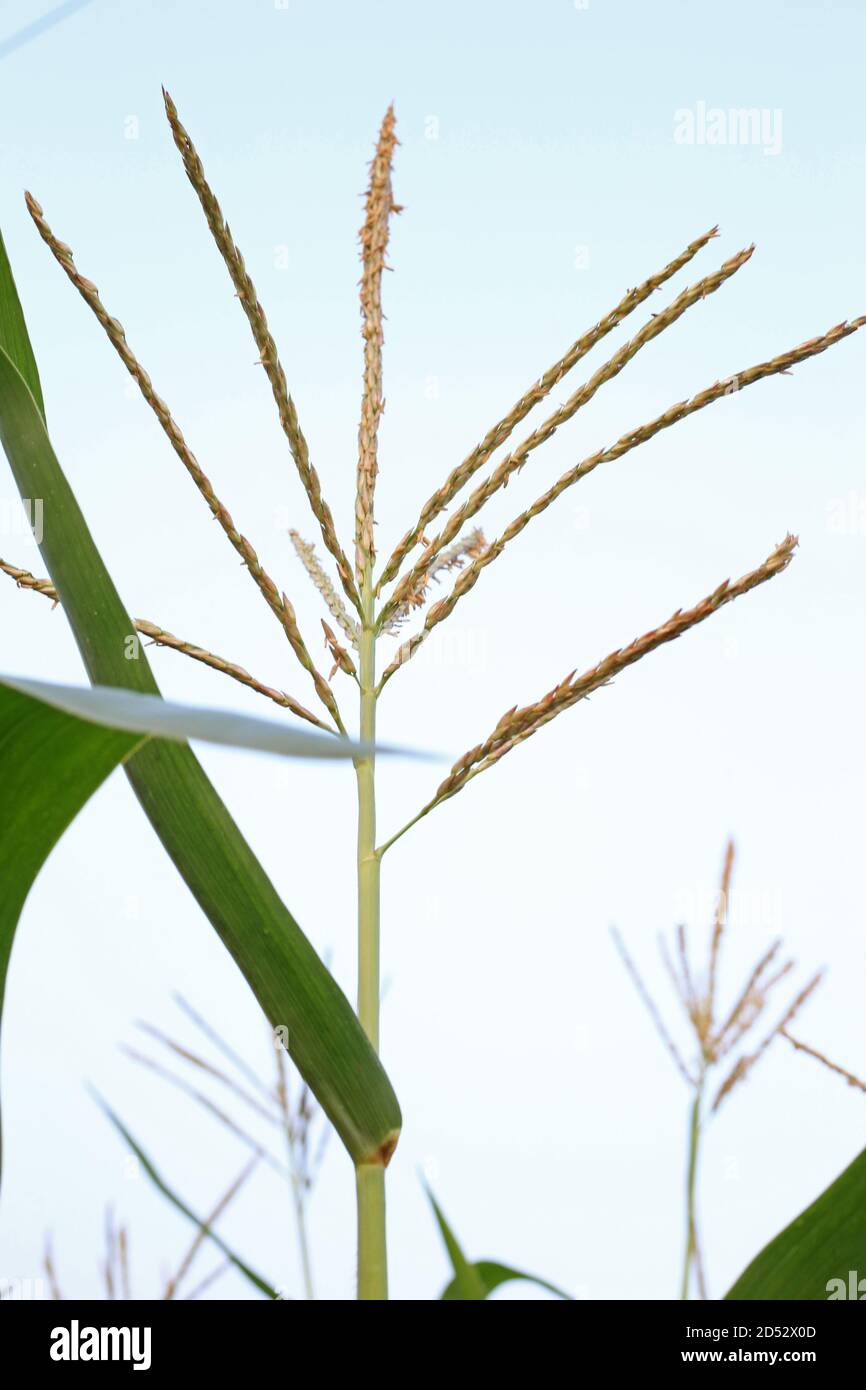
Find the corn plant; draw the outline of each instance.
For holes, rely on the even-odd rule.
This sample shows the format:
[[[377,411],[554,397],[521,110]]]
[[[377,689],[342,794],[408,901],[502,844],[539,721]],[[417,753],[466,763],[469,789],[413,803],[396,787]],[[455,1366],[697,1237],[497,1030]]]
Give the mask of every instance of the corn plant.
[[[41,580],[7,559],[2,568],[19,584],[62,604],[77,638],[91,682],[159,695],[149,664],[122,660],[121,645],[134,632],[240,682],[327,737],[342,741],[350,725],[347,698],[356,701],[360,747],[352,751],[357,783],[358,1018],[348,1019],[345,998],[276,894],[189,749],[152,740],[124,755],[127,774],[163,844],[251,984],[273,1026],[286,1028],[290,1054],[342,1139],[356,1170],[359,1299],[388,1297],[384,1176],[400,1134],[400,1108],[377,1057],[380,1037],[380,883],[384,858],[404,834],[560,714],[601,688],[629,666],[709,618],[724,606],[786,570],[797,542],[788,534],[760,564],[578,673],[570,672],[551,690],[524,704],[511,704],[493,729],[462,755],[408,823],[380,835],[376,815],[378,707],[386,687],[517,537],[559,498],[603,464],[612,463],[692,414],[827,350],[864,325],[866,317],[843,323],[768,360],[739,369],[577,461],[494,539],[488,541],[475,518],[542,446],[646,347],[698,303],[719,290],[748,263],[754,247],[744,249],[671,299],[518,442],[510,442],[517,429],[583,359],[718,235],[714,226],[627,294],[531,385],[433,491],[403,535],[379,564],[375,516],[379,463],[378,436],[383,407],[383,282],[392,216],[400,211],[391,186],[396,133],[393,108],[384,116],[370,169],[360,242],[363,384],[355,475],[353,544],[343,545],[322,488],[263,306],[199,157],[169,94],[163,93],[171,133],[247,322],[326,556],[296,530],[292,541],[328,612],[321,622],[333,666],[327,674],[316,664],[285,589],[270,576],[216,490],[94,283],[78,270],[69,247],[54,234],[37,199],[25,195],[30,217],[58,265],[92,311],[274,618],[312,688],[316,710],[229,660],[142,618],[133,623],[120,602],[50,446],[35,361],[9,274],[5,276],[0,363],[0,432],[22,497],[44,497],[52,515],[41,546],[50,577]],[[453,586],[433,602],[433,588],[451,577]]]
[[[816,972],[796,992],[779,1018],[752,1049],[744,1046],[752,1031],[765,1017],[775,988],[790,975],[795,963],[792,959],[779,960],[784,942],[778,938],[762,953],[727,1010],[719,1007],[719,966],[729,914],[734,845],[730,840],[725,851],[721,880],[709,940],[706,969],[699,971],[690,956],[686,927],[681,924],[676,931],[673,951],[661,937],[659,943],[662,961],[692,1035],[692,1054],[683,1056],[618,932],[612,935],[628,973],[678,1071],[690,1091],[686,1177],[685,1227],[686,1237],[680,1298],[688,1299],[694,1282],[701,1299],[708,1296],[697,1217],[697,1183],[702,1140],[708,1124],[737,1085],[746,1080],[777,1038],[788,1036],[786,1031],[821,982],[823,971]],[[726,1075],[709,1093],[717,1070],[721,1068]]]
[[[612,929],[613,942],[659,1038],[690,1093],[685,1166],[685,1248],[679,1298],[709,1298],[703,1243],[699,1235],[698,1182],[701,1152],[708,1126],[734,1090],[748,1080],[778,1038],[786,1040],[798,1054],[807,1055],[858,1092],[866,1092],[865,1081],[792,1033],[790,1028],[823,980],[825,970],[815,971],[790,997],[788,1003],[755,1044],[751,1034],[763,1024],[778,987],[793,974],[795,961],[784,957],[782,938],[774,939],[761,954],[726,1008],[720,1008],[720,969],[725,938],[730,926],[731,886],[735,855],[734,842],[727,842],[703,969],[699,968],[690,949],[687,926],[678,925],[671,947],[661,934],[658,943],[661,961],[690,1033],[689,1050],[678,1043],[617,929]],[[866,1150],[822,1195],[754,1259],[725,1297],[733,1299],[805,1299],[858,1296],[847,1292],[847,1273],[866,1238]]]

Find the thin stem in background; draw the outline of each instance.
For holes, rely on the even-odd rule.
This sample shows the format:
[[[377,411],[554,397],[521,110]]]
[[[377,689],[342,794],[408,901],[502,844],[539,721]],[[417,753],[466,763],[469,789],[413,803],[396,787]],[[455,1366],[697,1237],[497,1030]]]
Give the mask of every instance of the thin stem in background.
[[[701,1124],[702,1119],[701,1110],[704,1088],[705,1070],[703,1066],[695,1090],[690,1112],[689,1141],[686,1186],[686,1247],[681,1292],[681,1300],[689,1299],[692,1269],[694,1269],[701,1299],[706,1299],[707,1295],[699,1242],[697,1218],[697,1187],[698,1165],[702,1131]]]
[[[204,1093],[191,1086],[185,1080],[149,1057],[125,1045],[122,1050],[129,1059],[146,1068],[191,1099],[228,1130],[284,1180],[290,1177],[289,1171],[273,1157],[269,1150],[237,1123],[232,1116],[218,1106]]]
[[[225,1260],[213,1269],[184,1297],[184,1301],[196,1301],[201,1298],[202,1294],[214,1284],[221,1276],[232,1269],[231,1261]]]
[[[260,1094],[268,1103],[273,1099],[271,1089],[263,1083],[253,1067],[247,1062],[245,1058],[233,1049],[223,1037],[194,1007],[181,993],[175,992],[173,997],[176,1004],[195,1026],[245,1078]]]
[[[288,1096],[288,1086],[284,1050],[278,1035],[274,1033],[273,1040],[277,1071],[276,1093],[283,1120],[290,1170],[290,1182],[299,1247],[305,1296],[308,1301],[313,1301],[315,1297],[306,1221],[306,1202],[305,1175],[299,1168],[296,1149],[297,1138]]]
[[[43,1266],[48,1282],[50,1294],[53,1301],[63,1301],[63,1296],[58,1281],[50,1236],[46,1236],[45,1247],[43,1261]]]
[[[174,1299],[179,1285],[188,1273],[198,1254],[204,1247],[211,1229],[218,1218],[230,1204],[256,1168],[258,1159],[255,1155],[248,1163],[217,1202],[195,1235],[175,1274],[167,1280],[163,1297],[166,1301]]]

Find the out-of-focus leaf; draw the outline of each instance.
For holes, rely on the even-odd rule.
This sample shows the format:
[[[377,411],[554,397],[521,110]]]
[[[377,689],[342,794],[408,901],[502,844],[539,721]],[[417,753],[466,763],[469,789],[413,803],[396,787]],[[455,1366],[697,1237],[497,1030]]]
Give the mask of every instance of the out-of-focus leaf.
[[[758,1254],[725,1296],[728,1300],[794,1300],[825,1301],[830,1299],[861,1298],[866,1292],[866,1281],[858,1292],[859,1279],[866,1279],[866,1153],[865,1149],[824,1192]]]
[[[556,1286],[541,1278],[493,1261],[482,1260],[474,1263],[473,1267],[485,1289],[485,1298],[506,1282],[517,1281],[529,1282],[553,1294],[563,1300],[572,1301],[571,1296]],[[441,1296],[442,1300],[452,1300],[461,1298],[456,1277],[446,1287]]]
[[[98,1095],[97,1100],[107,1117],[121,1135],[147,1175],[160,1192],[216,1246],[247,1280],[269,1299],[276,1300],[280,1298],[278,1291],[231,1250],[222,1238],[204,1220],[197,1216],[167,1184],[150,1159],[144,1152],[120,1119]]]
[[[106,686],[80,687],[0,675],[0,683],[18,690],[80,719],[120,730],[176,741],[199,740],[233,747],[269,752],[291,757],[322,759],[352,759],[362,747],[345,738],[310,732],[283,724],[228,711],[196,707],[170,702],[159,697]]]
[[[435,1215],[454,1273],[452,1285],[456,1291],[450,1296],[456,1299],[478,1301],[485,1299],[487,1294],[483,1281],[474,1265],[467,1260],[457,1239],[450,1227],[432,1192],[428,1186],[427,1194]]]
[[[486,1299],[495,1289],[507,1282],[518,1280],[532,1283],[565,1300],[570,1300],[570,1296],[555,1286],[544,1280],[494,1261],[485,1260],[474,1262],[468,1260],[429,1187],[427,1194],[435,1215],[455,1276],[441,1293],[441,1300],[452,1301],[478,1301]]]

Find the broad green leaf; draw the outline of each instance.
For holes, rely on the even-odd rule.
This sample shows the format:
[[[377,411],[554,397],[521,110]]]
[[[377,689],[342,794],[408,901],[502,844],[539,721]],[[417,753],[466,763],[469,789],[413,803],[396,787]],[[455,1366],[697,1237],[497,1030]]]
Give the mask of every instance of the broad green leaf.
[[[493,1261],[482,1260],[474,1263],[473,1267],[485,1289],[485,1298],[506,1282],[517,1281],[529,1282],[553,1294],[562,1300],[571,1301],[571,1296],[556,1286],[541,1278]],[[441,1296],[441,1300],[454,1300],[462,1297],[459,1291],[458,1282],[455,1277],[446,1287]]]
[[[231,1249],[208,1223],[196,1215],[167,1184],[153,1164],[115,1113],[97,1095],[97,1100],[107,1117],[121,1135],[147,1175],[162,1194],[209,1239],[236,1268],[262,1293],[270,1299],[277,1300],[281,1297],[278,1291],[234,1253]]]
[[[387,1161],[401,1127],[400,1109],[393,1089],[346,997],[288,911],[188,745],[151,740],[126,761],[125,771],[154,829],[196,899],[236,961],[272,1025],[287,1028],[290,1054],[355,1161]],[[52,448],[37,396],[28,384],[29,342],[15,328],[24,324],[7,261],[0,265],[0,333],[7,334],[0,342],[0,437],[22,498],[43,500],[44,525],[40,548],[93,684],[129,689],[158,697],[159,690],[143,650],[133,662],[125,658],[134,630]],[[292,806],[280,810],[289,836],[292,830]]]
[[[303,758],[328,759],[351,759],[363,747],[341,737],[313,733],[273,721],[207,708],[198,708],[166,701],[160,697],[105,686],[79,687],[0,675],[0,683],[33,697],[79,718],[115,729],[183,742],[191,739]]]
[[[486,1299],[494,1290],[504,1283],[516,1280],[530,1282],[552,1293],[562,1299],[570,1301],[570,1296],[555,1286],[544,1280],[494,1261],[484,1260],[472,1263],[468,1260],[429,1187],[427,1194],[435,1215],[455,1276],[444,1289],[440,1297],[444,1301],[478,1301]]]
[[[46,419],[40,379],[27,328],[2,236],[0,231],[0,343],[8,353],[26,383],[38,406],[43,419]]]
[[[727,1300],[796,1300],[823,1301],[833,1298],[860,1298],[856,1288],[861,1278],[866,1279],[866,1153],[865,1149],[824,1192],[760,1252],[725,1296]]]
[[[15,930],[27,895],[44,861],[71,821],[116,765],[141,742],[140,735],[85,723],[14,688],[0,684],[0,895],[0,1015],[2,1011],[6,977]]]

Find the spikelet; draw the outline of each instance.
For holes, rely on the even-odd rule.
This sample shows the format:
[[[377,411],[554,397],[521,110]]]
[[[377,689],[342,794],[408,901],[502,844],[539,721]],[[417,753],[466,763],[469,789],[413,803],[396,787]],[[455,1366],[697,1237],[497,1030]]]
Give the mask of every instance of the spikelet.
[[[662,962],[672,984],[677,998],[684,1010],[688,1013],[689,1005],[689,996],[687,984],[678,970],[670,953],[663,933],[658,933],[657,944]]]
[[[670,1054],[682,1076],[690,1086],[694,1086],[695,1078],[686,1065],[665,1026],[661,1015],[626,947],[617,928],[611,928],[611,934],[617,950],[632,981],[653,1022],[660,1037]]]
[[[747,979],[740,993],[723,1022],[717,1024],[713,1041],[714,1054],[724,1056],[746,1029],[744,1022],[747,1018],[752,1022],[762,1009],[768,989],[762,983],[765,972],[776,958],[782,946],[781,938],[775,940],[757,962]],[[782,970],[789,970],[793,962],[788,962]]]
[[[341,646],[337,639],[335,634],[325,620],[320,619],[325,636],[326,645],[334,660],[334,665],[329,673],[329,679],[332,679],[338,669],[357,680],[357,671],[353,662],[346,649]]]
[[[129,347],[122,325],[105,310],[95,285],[78,272],[70,248],[56,238],[45,220],[41,206],[26,192],[27,207],[40,235],[67,276],[91,309],[158,420],[176,453],[273,612],[280,622],[292,648],[302,665],[312,676],[316,690],[341,732],[345,732],[332,692],[315,669],[299,631],[293,608],[261,564],[252,545],[237,529],[229,512],[217,496],[209,479],[200,466],[165,403],[155,392],[150,378]]]
[[[284,625],[291,644],[300,663],[308,672],[312,679],[319,698],[328,710],[341,733],[346,732],[333,692],[328,683],[314,664],[298,628],[295,610],[284,592],[282,598],[284,613]]]
[[[733,1025],[723,1043],[714,1045],[714,1058],[719,1061],[735,1050],[763,1013],[770,993],[780,981],[788,975],[794,967],[794,960],[787,960],[776,973],[748,992],[745,996],[741,1007],[737,1012]]]
[[[727,1095],[750,1074],[757,1063],[763,1057],[774,1040],[783,1033],[798,1014],[818,985],[823,977],[823,971],[818,971],[795,998],[780,1021],[765,1037],[754,1052],[740,1057],[718,1090],[712,1103],[712,1110],[716,1112]]]
[[[436,800],[442,800],[455,794],[467,781],[492,763],[497,755],[529,737],[560,713],[609,683],[619,673],[658,647],[677,638],[712,615],[721,607],[784,571],[791,559],[798,540],[790,534],[759,567],[733,582],[727,581],[692,609],[678,610],[665,624],[642,635],[625,648],[613,652],[605,659],[578,677],[572,673],[534,704],[512,710],[501,719],[488,739],[457,761],[437,791]],[[382,678],[384,682],[390,672],[386,671]]]
[[[684,924],[678,924],[675,935],[677,956],[683,982],[686,1013],[694,1030],[702,1055],[706,1054],[706,1029],[702,1025],[702,1013],[700,1000],[692,972],[688,953],[686,928]]]
[[[419,579],[416,587],[382,624],[381,631],[391,635],[395,634],[413,611],[426,603],[428,590],[431,583],[440,583],[443,575],[455,569],[459,570],[482,554],[486,546],[486,541],[481,528],[475,528],[431,561],[430,567]]]
[[[532,520],[546,510],[563,492],[602,464],[615,460],[650,440],[657,434],[718,400],[774,374],[787,373],[792,366],[825,351],[866,324],[866,316],[847,322],[842,322],[820,337],[811,339],[793,349],[717,382],[691,398],[677,403],[651,421],[625,434],[613,445],[585,458],[567,472],[507,527],[500,537],[489,544],[486,550],[461,573],[450,595],[429,610],[422,632],[414,636],[406,645],[401,664],[411,657],[435,625],[450,615],[460,598],[473,588],[481,573]],[[495,472],[487,484],[480,486],[453,518],[460,517],[459,526],[477,512],[494,490]]]
[[[340,545],[331,512],[322,495],[319,477],[311,462],[307,442],[300,425],[277,349],[254,285],[246,269],[243,258],[233,239],[218,202],[206,179],[202,163],[188,133],[180,122],[176,107],[168,92],[163,88],[165,109],[175,143],[181,156],[187,176],[199,199],[212,235],[228,270],[238,298],[249,323],[259,354],[259,360],[267,375],[279,416],[298,473],[327,548],[335,560],[343,587],[354,606],[361,606],[349,563]]]
[[[313,583],[331,613],[352,644],[357,650],[359,638],[359,626],[349,615],[341,599],[317,557],[314,545],[303,540],[296,530],[290,529],[289,535],[296,552]]]
[[[782,944],[775,940],[756,963],[723,1023],[717,1019],[715,1005],[719,961],[729,904],[730,884],[734,858],[733,842],[727,842],[719,898],[709,941],[707,971],[702,983],[696,978],[689,959],[685,926],[679,926],[675,932],[676,964],[663,938],[659,941],[662,959],[688,1021],[696,1049],[695,1065],[688,1066],[670,1035],[658,1010],[617,932],[613,932],[616,947],[660,1035],[680,1071],[696,1093],[700,1104],[706,1077],[764,1015],[772,992],[794,965],[790,959],[771,976],[767,973]],[[777,1036],[787,1036],[787,1025],[796,1017],[821,980],[822,972],[816,973],[798,993],[782,1017],[753,1052],[740,1054],[717,1093],[710,1110],[714,1111],[735,1086],[746,1078]],[[820,1060],[825,1061],[822,1055],[812,1052]]]
[[[391,215],[401,210],[393,198],[391,179],[393,155],[396,143],[394,106],[389,106],[382,123],[374,157],[371,163],[364,224],[360,232],[362,271],[360,299],[364,353],[364,376],[360,423],[355,520],[356,572],[359,587],[371,574],[375,555],[374,518],[374,496],[378,465],[378,427],[384,407],[382,371],[383,321],[381,292]]]
[[[629,290],[616,307],[590,330],[579,338],[557,362],[553,364],[488,433],[480,443],[451,473],[443,486],[427,500],[414,527],[406,533],[390,557],[377,584],[377,592],[397,574],[404,559],[419,541],[428,547],[424,531],[477,471],[508,438],[516,427],[550,392],[584,356],[656,290],[681,269],[719,232],[717,226],[691,243],[681,254],[637,287]]]
[[[59,604],[59,598],[56,588],[50,579],[44,579],[36,578],[31,572],[20,568],[0,559],[0,570],[14,580],[18,587],[40,593],[51,600],[54,605]]]
[[[466,521],[499,489],[506,486],[511,476],[522,468],[530,453],[548,441],[556,431],[592,399],[601,386],[616,377],[626,364],[646,345],[672,325],[692,306],[716,291],[750,259],[755,247],[750,246],[729,259],[716,271],[687,288],[663,311],[650,317],[634,337],[628,341],[511,453],[500,462],[489,479],[450,518],[437,538],[429,544],[416,564],[395,590],[393,602],[401,603],[417,581],[419,572],[429,565],[433,557],[459,533]]]
[[[285,692],[263,684],[238,664],[226,660],[207,650],[185,641],[145,620],[135,620],[136,630],[156,644],[174,650],[226,675],[323,730],[332,734],[333,729]]]
[[[326,732],[333,733],[333,729],[287,693],[262,683],[242,667],[192,643],[179,638],[148,620],[136,619],[133,624],[137,632],[150,639],[154,644],[174,650],[206,665],[212,669],[228,676]],[[60,600],[56,590],[49,580],[36,579],[31,573],[0,560],[0,570],[13,578],[19,586],[43,594],[58,605]]]
[[[811,1057],[819,1062],[830,1071],[842,1077],[848,1085],[866,1093],[866,1083],[854,1074],[830,1060],[826,1055],[793,1036],[784,1027],[779,1030],[781,1036],[787,1040],[795,1050]]]
[[[735,852],[733,840],[729,840],[726,846],[720,889],[717,901],[711,941],[709,970],[708,975],[707,998],[709,1020],[713,1018],[718,960],[722,937],[727,919],[731,877]]]

